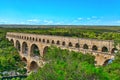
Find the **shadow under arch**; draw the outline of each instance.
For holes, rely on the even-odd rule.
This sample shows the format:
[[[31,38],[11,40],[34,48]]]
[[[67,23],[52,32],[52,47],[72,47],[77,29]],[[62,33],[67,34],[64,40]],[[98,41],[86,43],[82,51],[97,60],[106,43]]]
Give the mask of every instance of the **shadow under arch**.
[[[22,53],[27,55],[28,53],[28,46],[26,42],[23,42],[22,45]]]
[[[6,38],[7,41],[9,41],[9,38]]]
[[[55,41],[53,39],[51,43],[54,44],[55,44]]]
[[[39,67],[37,63],[38,62],[32,61],[30,64],[30,71],[35,71],[36,72],[37,71]]]
[[[83,47],[83,49],[89,49],[88,45],[86,44],[84,44]]]
[[[118,50],[119,49],[113,48],[111,51],[111,53],[116,53]]]
[[[75,46],[75,48],[80,48],[80,44],[78,43],[76,43]]]
[[[102,52],[108,52],[108,48],[104,46],[103,48],[102,46]]]
[[[40,57],[40,52],[38,46],[36,44],[32,44],[30,50],[31,53],[30,54],[31,57],[37,56]]]
[[[63,41],[62,44],[64,47],[66,45],[65,41]]]
[[[58,40],[56,44],[59,45],[60,45],[60,41]]]
[[[113,59],[107,59],[103,64],[103,66],[105,66],[111,63],[112,63]]]
[[[27,63],[27,60],[24,56],[22,59],[23,62]]]
[[[69,42],[68,46],[71,47],[73,46],[72,42]]]
[[[49,47],[47,45],[45,48],[44,46],[43,53],[43,57],[47,52]]]
[[[14,46],[14,40],[12,39],[10,41]]]
[[[16,43],[16,47],[19,52],[21,49],[21,47],[19,46],[21,46],[19,41],[17,39]]]
[[[93,51],[97,51],[98,49],[99,48],[95,45],[93,45],[92,48]]]

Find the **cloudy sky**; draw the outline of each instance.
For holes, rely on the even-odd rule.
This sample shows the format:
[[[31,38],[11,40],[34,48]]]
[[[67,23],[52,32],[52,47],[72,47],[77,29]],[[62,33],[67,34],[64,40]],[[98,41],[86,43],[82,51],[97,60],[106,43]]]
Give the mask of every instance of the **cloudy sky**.
[[[46,25],[120,25],[120,0],[0,0],[0,24],[29,24]]]

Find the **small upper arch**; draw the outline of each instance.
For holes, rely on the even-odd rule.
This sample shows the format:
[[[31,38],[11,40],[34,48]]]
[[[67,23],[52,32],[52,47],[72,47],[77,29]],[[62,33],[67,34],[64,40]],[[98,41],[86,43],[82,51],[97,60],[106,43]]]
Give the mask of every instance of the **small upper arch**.
[[[45,39],[43,39],[42,42],[45,43]]]
[[[24,36],[24,39],[26,39],[26,36]]]
[[[78,43],[76,43],[75,46],[76,48],[80,48],[80,44]]]
[[[93,51],[97,51],[98,49],[99,48],[95,45],[93,45],[92,48]]]
[[[62,44],[64,47],[66,45],[65,41],[63,41]]]
[[[30,40],[32,40],[32,37],[30,37]]]
[[[39,38],[39,42],[41,42],[41,38]]]
[[[83,47],[83,49],[89,49],[88,45],[86,44],[84,44]]]
[[[60,45],[60,41],[58,40],[56,44],[59,45]]]
[[[68,45],[70,47],[72,47],[73,45],[70,41]]]
[[[102,47],[102,52],[108,52],[108,48],[105,46]]]
[[[49,39],[48,41],[47,39],[47,43],[50,43]]]
[[[33,36],[32,40],[34,41],[35,39]]]
[[[38,40],[36,37],[35,41],[37,42]]]
[[[27,37],[27,40],[29,40],[29,37]]]
[[[22,38],[23,40],[23,35]]]
[[[53,39],[51,43],[54,44],[55,44],[54,40]]]

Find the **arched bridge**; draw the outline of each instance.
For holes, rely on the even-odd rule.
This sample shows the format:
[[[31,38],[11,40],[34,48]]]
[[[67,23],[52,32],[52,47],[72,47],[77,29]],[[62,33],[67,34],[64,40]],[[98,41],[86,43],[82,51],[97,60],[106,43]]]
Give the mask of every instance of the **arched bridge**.
[[[114,47],[114,41],[110,40],[105,40],[89,39],[80,38],[66,37],[59,36],[43,35],[31,34],[23,33],[19,33],[7,32],[6,37],[9,41],[11,41],[18,50],[23,61],[25,61],[27,64],[27,69],[31,71],[32,70],[37,70],[37,68],[43,66],[44,62],[44,61],[41,60],[41,57],[43,57],[47,50],[48,46],[55,45],[58,47],[60,47],[62,49],[67,49],[71,51],[71,50],[74,51],[81,52],[85,54],[88,53],[90,53],[95,56],[95,59],[96,65],[102,65],[106,64],[107,61],[113,58],[114,58],[114,53],[116,49]]]

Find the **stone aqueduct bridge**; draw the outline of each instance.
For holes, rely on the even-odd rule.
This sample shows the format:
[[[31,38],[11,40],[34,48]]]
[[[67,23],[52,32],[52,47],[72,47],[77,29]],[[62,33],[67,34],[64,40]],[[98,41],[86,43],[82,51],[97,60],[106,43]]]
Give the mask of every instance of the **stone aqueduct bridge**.
[[[108,40],[104,40],[88,39],[79,38],[67,37],[58,36],[42,35],[33,34],[19,33],[7,32],[6,37],[9,41],[11,41],[18,50],[23,61],[24,60],[26,62],[27,66],[27,70],[37,70],[37,68],[43,66],[44,62],[41,58],[42,57],[43,57],[47,50],[48,46],[54,45],[63,49],[67,49],[71,51],[71,50],[74,51],[81,52],[85,54],[90,53],[95,56],[95,61],[96,63],[94,64],[98,65],[102,65],[106,64],[106,62],[114,57],[114,53],[113,55],[115,49],[114,46],[114,41]]]

